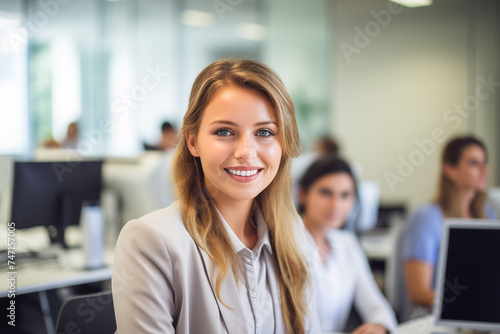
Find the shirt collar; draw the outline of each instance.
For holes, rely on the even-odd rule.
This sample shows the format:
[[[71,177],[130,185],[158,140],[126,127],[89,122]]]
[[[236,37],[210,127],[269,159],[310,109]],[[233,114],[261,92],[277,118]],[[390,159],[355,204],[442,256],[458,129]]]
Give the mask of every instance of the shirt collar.
[[[262,249],[264,246],[271,255],[272,253],[272,248],[270,242],[269,234],[269,230],[260,207],[256,206],[252,210],[251,215],[253,215],[254,223],[256,224],[257,230],[258,239],[256,244],[253,250],[248,249],[243,243],[236,235],[222,215],[218,209],[217,210],[221,218],[222,223],[236,252],[239,253],[245,250],[252,252],[259,256]]]
[[[326,231],[325,236],[333,251],[333,247],[335,243],[334,239],[335,239],[336,232],[336,228],[330,228]]]

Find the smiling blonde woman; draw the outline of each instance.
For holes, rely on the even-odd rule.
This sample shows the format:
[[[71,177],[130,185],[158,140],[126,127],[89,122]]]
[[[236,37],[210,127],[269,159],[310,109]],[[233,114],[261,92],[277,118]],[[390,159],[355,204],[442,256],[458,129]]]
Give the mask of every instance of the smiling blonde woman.
[[[127,223],[121,232],[116,248],[113,281],[113,289],[118,333],[320,333],[319,324],[308,286],[308,243],[297,241],[302,227],[291,198],[290,159],[301,152],[292,100],[278,76],[265,65],[252,61],[220,60],[211,64],[200,73],[194,82],[173,166],[179,200],[167,208],[159,210]]]

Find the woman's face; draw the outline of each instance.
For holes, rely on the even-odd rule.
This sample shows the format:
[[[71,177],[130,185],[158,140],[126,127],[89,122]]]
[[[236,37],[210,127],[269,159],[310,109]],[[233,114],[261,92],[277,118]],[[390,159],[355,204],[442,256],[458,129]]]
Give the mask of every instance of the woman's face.
[[[457,166],[448,166],[447,171],[450,178],[459,189],[469,189],[479,191],[484,191],[487,187],[487,176],[488,172],[486,152],[478,145],[471,145],[463,149],[460,159]]]
[[[355,200],[355,187],[353,179],[348,173],[341,172],[339,173],[325,175],[312,184],[307,193],[301,192],[301,204],[305,207],[304,219],[309,224],[313,224],[315,228],[341,228],[345,222],[347,216],[353,207]]]
[[[236,86],[228,86],[218,90],[204,111],[197,135],[186,134],[189,149],[192,155],[200,158],[207,188],[211,194],[218,202],[226,200],[244,200],[253,199],[269,185],[276,175],[279,168],[282,151],[282,144],[278,137],[278,128],[273,107],[266,97],[257,91]]]

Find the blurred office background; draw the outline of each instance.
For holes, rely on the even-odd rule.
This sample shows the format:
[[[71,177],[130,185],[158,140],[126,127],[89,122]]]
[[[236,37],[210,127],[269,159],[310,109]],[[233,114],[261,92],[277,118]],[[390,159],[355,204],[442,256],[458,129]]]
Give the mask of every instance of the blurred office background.
[[[212,61],[224,57],[249,58],[265,62],[279,73],[291,93],[297,109],[301,138],[306,151],[312,149],[315,140],[322,134],[332,134],[341,144],[344,155],[362,168],[362,178],[379,181],[382,202],[405,203],[411,208],[430,198],[434,192],[442,143],[432,144],[434,130],[449,138],[457,133],[470,132],[485,140],[490,152],[490,185],[500,183],[499,122],[500,5],[495,0],[435,0],[430,7],[399,7],[396,14],[389,11],[393,3],[383,0],[345,1],[337,0],[293,1],[277,0],[208,1],[142,0],[104,1],[64,0],[20,1],[0,0],[0,154],[29,155],[50,138],[63,141],[69,123],[76,120],[80,125],[81,155],[136,156],[141,153],[143,142],[153,143],[159,140],[161,123],[166,120],[179,127],[186,109],[191,85],[197,73]],[[479,90],[486,98],[474,99],[478,87],[484,80],[494,83]],[[461,105],[466,112],[457,112]]]
[[[433,0],[431,5],[419,7],[398,6],[387,0],[114,0],[0,0],[0,156],[10,156],[20,160],[104,159],[102,201],[107,227],[112,230],[111,243],[124,222],[170,203],[174,198],[166,182],[171,154],[145,154],[144,146],[159,143],[161,135],[160,126],[166,120],[178,128],[186,110],[191,86],[197,74],[214,60],[229,57],[258,60],[270,66],[281,76],[295,103],[301,139],[306,157],[321,136],[328,135],[338,140],[342,155],[352,163],[367,192],[366,204],[376,211],[368,216],[369,226],[387,227],[388,222],[380,222],[386,212],[401,212],[400,223],[410,211],[434,197],[443,143],[454,135],[470,133],[485,141],[489,152],[489,185],[500,204],[500,4],[495,0]],[[374,270],[382,261],[382,270],[391,271],[390,259],[394,252],[393,238],[361,242]],[[9,221],[12,182],[0,160],[0,220]],[[45,147],[66,141],[68,125],[77,121],[79,137],[71,152],[55,153]],[[307,167],[307,161],[298,164]]]

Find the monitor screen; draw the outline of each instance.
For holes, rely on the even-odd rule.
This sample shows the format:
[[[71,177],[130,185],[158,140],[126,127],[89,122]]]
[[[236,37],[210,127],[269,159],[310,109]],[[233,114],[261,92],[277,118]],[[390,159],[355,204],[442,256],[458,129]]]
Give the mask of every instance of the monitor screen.
[[[69,225],[78,225],[79,223],[82,204],[86,201],[92,201],[99,200],[102,184],[102,161],[82,161],[78,162],[14,162],[14,175],[11,216],[11,221],[15,222],[17,229],[28,228],[38,226],[53,226],[50,241],[64,243],[64,229]]]
[[[440,266],[436,282],[437,291],[435,305],[435,313],[440,324],[456,327],[479,329],[496,330],[500,329],[500,221],[472,220],[447,220],[444,226],[443,240],[440,258]]]

